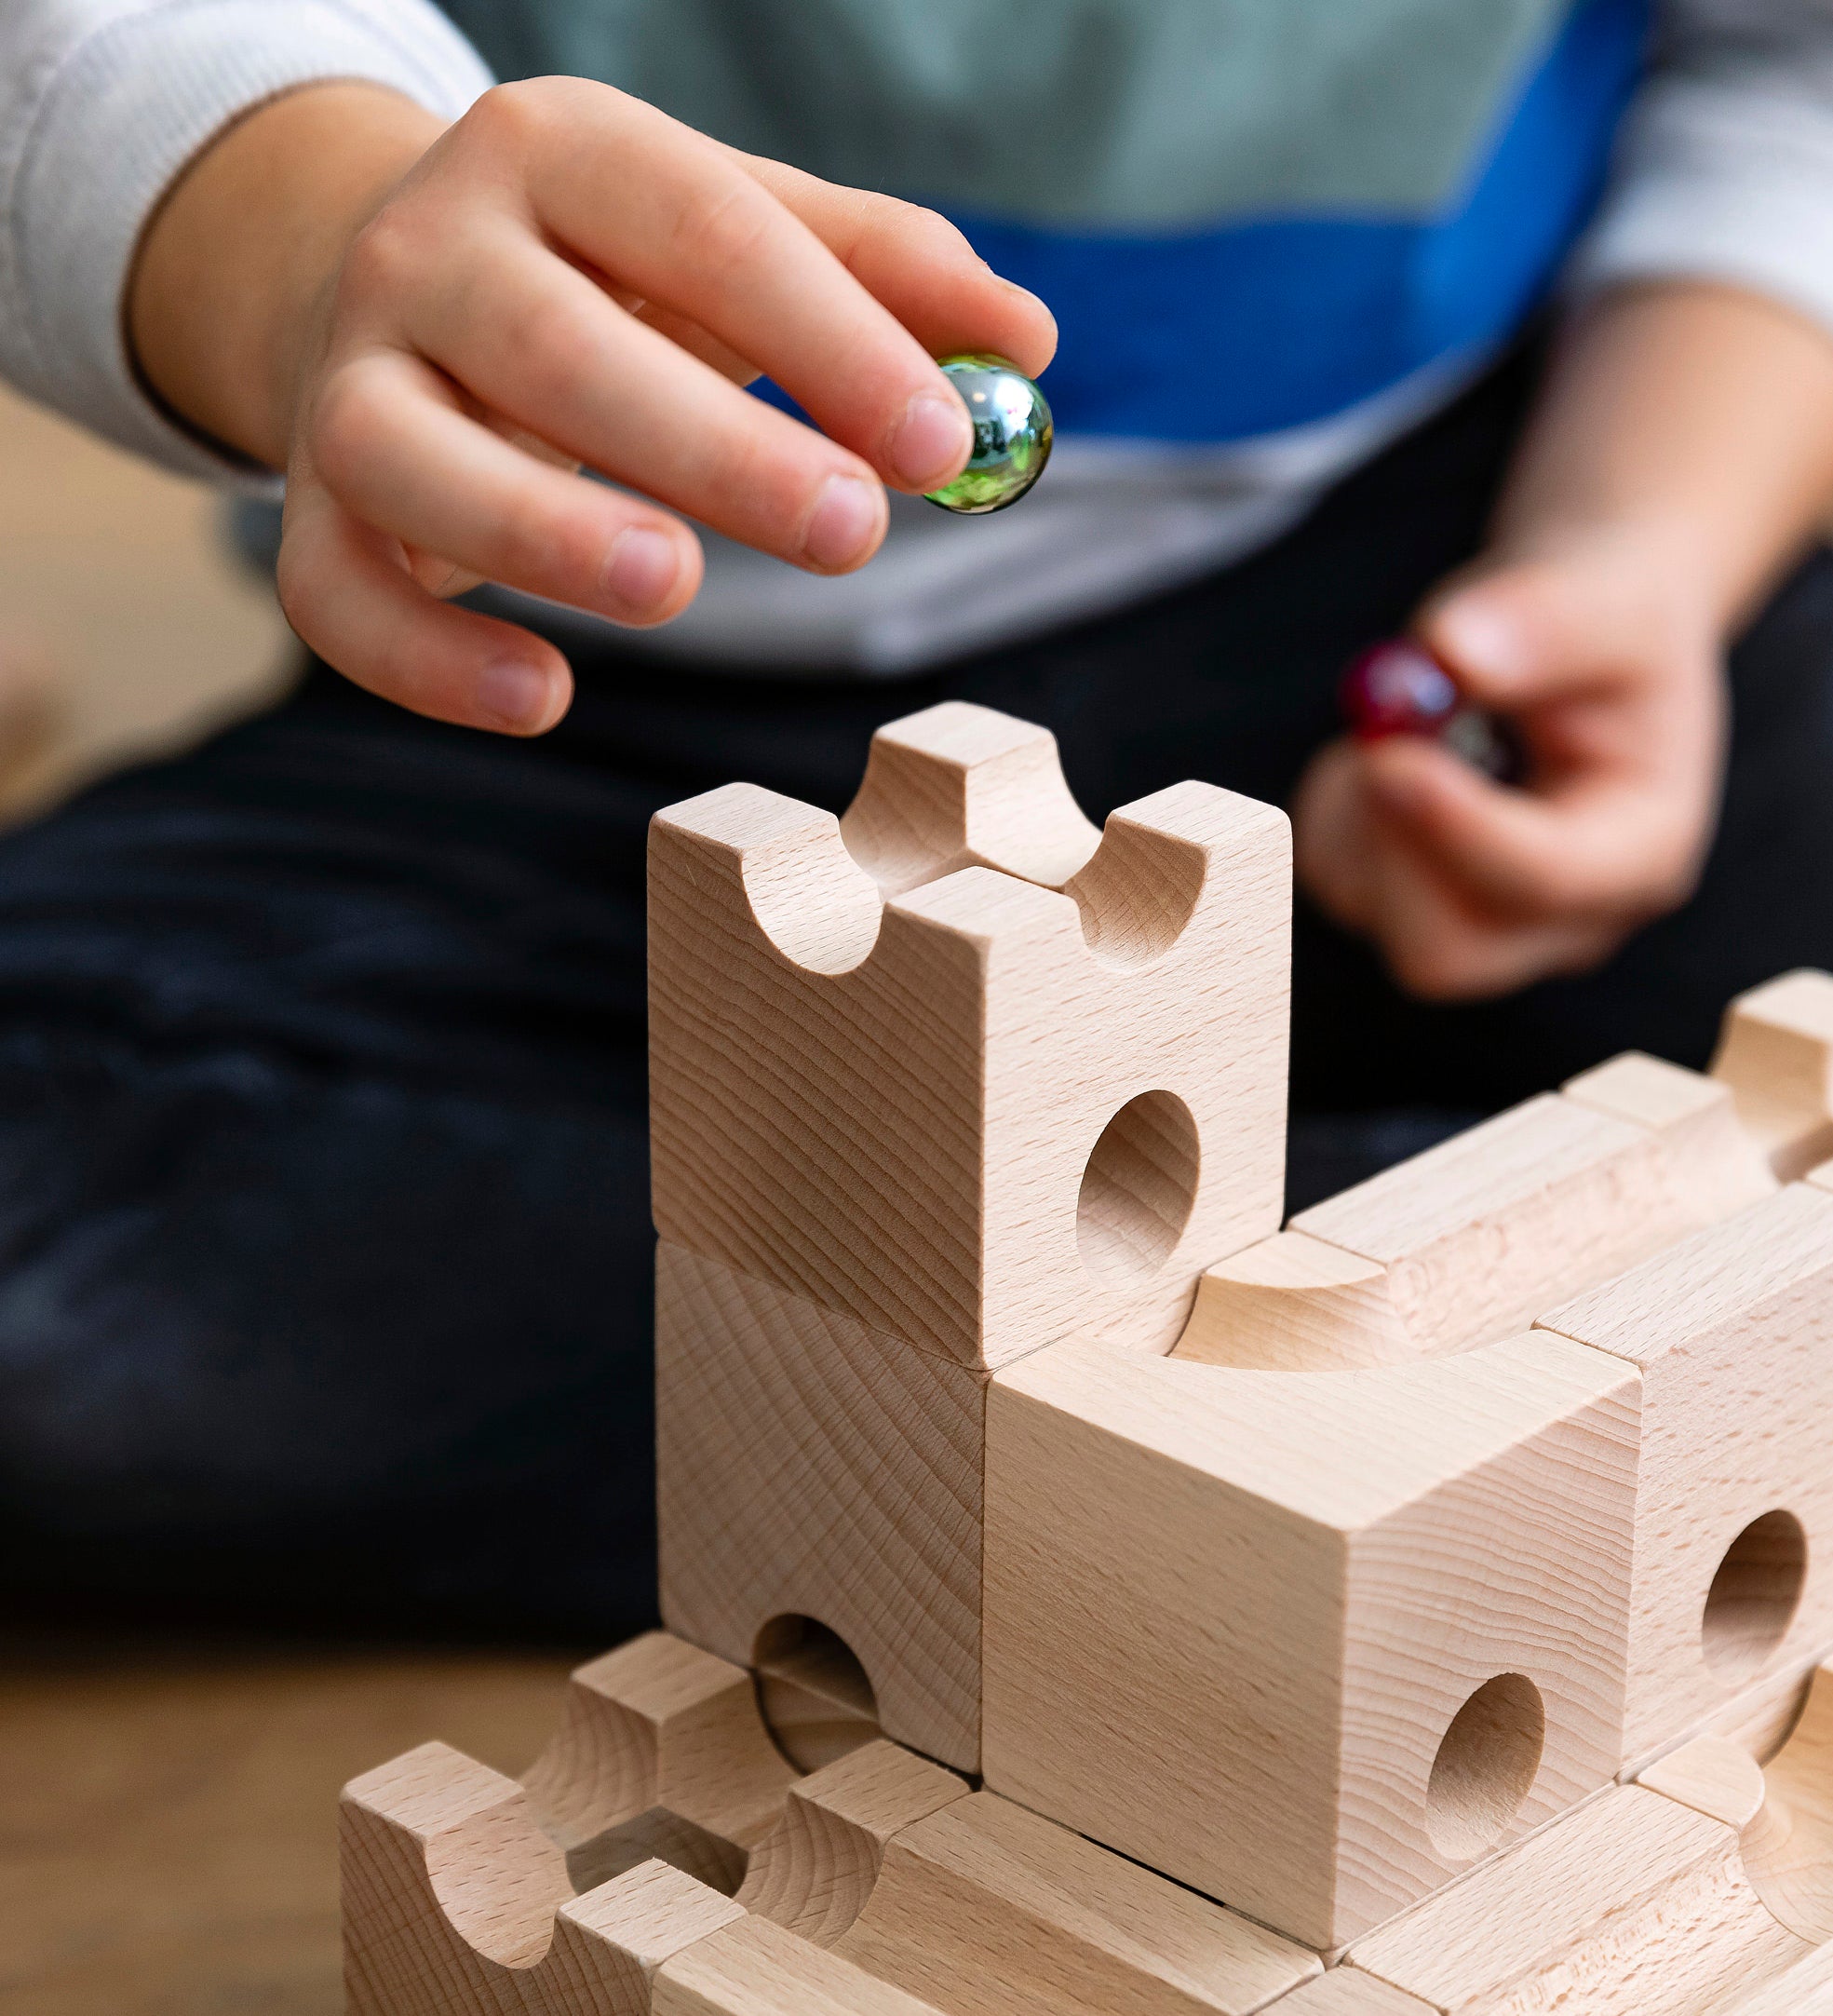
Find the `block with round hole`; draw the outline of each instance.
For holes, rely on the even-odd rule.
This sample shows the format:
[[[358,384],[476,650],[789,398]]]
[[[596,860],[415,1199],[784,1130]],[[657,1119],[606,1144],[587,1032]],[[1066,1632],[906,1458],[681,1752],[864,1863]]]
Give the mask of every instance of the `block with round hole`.
[[[982,1765],[990,1787],[1320,1950],[1340,1945],[1610,1781],[1620,1762],[1640,1386],[1635,1367],[1569,1340],[1532,1333],[1456,1356],[1351,1372],[1251,1372],[1070,1342],[998,1371],[988,1386]]]
[[[1070,802],[1047,736],[981,710],[950,707],[882,732],[860,800],[845,820],[757,788],[733,784],[658,814],[651,834],[652,1116],[654,1217],[663,1238],[936,1356],[991,1367],[1068,1335],[1110,1335],[1132,1348],[1165,1349],[1179,1332],[1203,1267],[1276,1228],[1283,1189],[1290,836],[1277,810],[1204,784],[1179,784],[1112,813],[1099,836]]]
[[[1632,1765],[1673,1742],[1767,1677],[1805,1663],[1833,1642],[1833,1472],[1826,1460],[1826,1423],[1833,1418],[1833,1196],[1799,1183],[1543,1317],[1543,1326],[1621,1357],[1642,1371],[1645,1393],[1644,1439],[1631,1607],[1625,1747]]]

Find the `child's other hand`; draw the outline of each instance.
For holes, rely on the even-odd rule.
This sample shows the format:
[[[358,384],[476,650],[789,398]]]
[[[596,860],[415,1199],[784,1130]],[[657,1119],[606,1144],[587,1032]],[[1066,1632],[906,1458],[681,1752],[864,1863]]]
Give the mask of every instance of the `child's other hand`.
[[[1708,607],[1655,542],[1597,534],[1544,541],[1530,553],[1496,552],[1443,588],[1419,614],[1415,632],[1454,673],[1470,702],[1508,719],[1523,745],[1527,772],[1519,788],[1497,784],[1432,740],[1409,736],[1332,743],[1313,761],[1294,806],[1298,876],[1327,913],[1374,939],[1400,984],[1421,997],[1450,999],[1488,996],[1600,963],[1634,928],[1683,901],[1694,885],[1714,827],[1726,720],[1718,634]]]
[[[997,350],[1035,374],[1050,359],[1055,327],[1041,303],[998,279],[936,214],[737,154],[614,89],[551,77],[493,90],[446,131],[406,101],[363,86],[323,86],[282,101],[235,128],[181,184],[150,236],[135,282],[132,328],[144,368],[172,405],[207,431],[289,471],[279,592],[304,642],[359,683],[427,715],[525,734],[550,727],[569,704],[571,673],[551,643],[441,599],[486,578],[632,625],[666,622],[693,600],[702,573],[698,541],[676,511],[814,573],[844,574],[871,557],[886,529],[885,484],[912,494],[939,487],[964,467],[972,441],[965,411],[934,359],[955,350]],[[826,431],[815,432],[740,389],[761,372],[781,384]],[[379,165],[371,180],[338,165],[368,148]],[[628,488],[615,491],[573,472],[581,463]],[[243,286],[226,293],[223,268],[240,265]]]

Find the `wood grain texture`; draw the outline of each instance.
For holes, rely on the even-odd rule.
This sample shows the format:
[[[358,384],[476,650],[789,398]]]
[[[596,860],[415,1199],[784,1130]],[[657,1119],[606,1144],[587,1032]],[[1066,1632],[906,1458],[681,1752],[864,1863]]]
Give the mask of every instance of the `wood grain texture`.
[[[883,1729],[893,1738],[963,1769],[977,1770],[984,1379],[972,1369],[870,1332],[857,1322],[664,1241],[657,1256],[658,1509],[663,1613],[673,1630],[739,1663],[751,1660],[761,1629],[781,1615],[809,1616],[840,1635],[867,1670]]]
[[[1833,1155],[1833,977],[1805,968],[1777,978],[1736,998],[1729,1008],[1710,1072],[1732,1089],[1743,1124],[1766,1153],[1775,1174],[1787,1181]]]
[[[428,1744],[352,1782],[344,1793],[341,1828],[347,2006],[353,2016],[647,2016],[650,1977],[662,1961],[743,1915],[730,1900],[662,1863],[648,1862],[575,1900],[561,1850],[540,1831],[522,1786],[440,1744]]]
[[[935,2016],[929,2006],[864,1972],[843,1958],[799,1938],[768,1920],[752,1916],[713,1933],[659,1969],[653,1982],[652,2016]]]
[[[1833,1942],[1816,1948],[1792,1968],[1748,1992],[1714,2009],[1710,2016],[1833,2016]]]
[[[1644,1375],[1643,1439],[1630,1636],[1625,1755],[1645,1755],[1691,1729],[1765,1674],[1813,1656],[1833,1637],[1833,1468],[1826,1461],[1826,1422],[1833,1417],[1833,1197],[1798,1184],[1543,1318],[1544,1326],[1634,1362]],[[1794,1580],[1785,1550],[1750,1543],[1731,1553],[1740,1535],[1767,1515],[1798,1521],[1805,1542],[1805,1580]]]
[[[1341,1965],[1316,1980],[1307,1982],[1274,2005],[1279,2016],[1437,2016],[1434,2006],[1410,1996],[1374,1976]]]
[[[1331,1949],[1422,1895],[1500,1839],[1550,1819],[1613,1776],[1619,1761],[1639,1384],[1631,1368],[1579,1346],[1547,1351],[1543,1333],[1444,1359],[1350,1373],[1247,1372],[1068,1344],[996,1373],[989,1398],[983,1754],[989,1786],[1322,1950]],[[1537,1769],[1524,1725],[1490,1729],[1500,1776],[1461,1776],[1456,1760],[1491,1751],[1449,1741],[1460,1708],[1487,1683],[1513,1673],[1539,1698],[1545,1737]],[[1454,1763],[1435,1779],[1441,1739]]]
[[[861,1915],[834,1949],[955,2016],[1246,2016],[1320,1968],[1314,1955],[984,1791],[950,1805],[896,1834],[885,1848],[883,1873]]]
[[[712,1882],[723,1874],[734,1888],[742,1878],[750,1850],[773,1831],[796,1774],[779,1754],[762,1722],[751,1675],[744,1669],[659,1630],[641,1635],[574,1671],[556,1737],[523,1779],[545,1829],[568,1855],[575,1882],[598,1879],[652,1855],[683,1860],[690,1872]]]
[[[749,786],[729,786],[658,814],[651,834],[651,1077],[654,1215],[662,1237],[944,1358],[993,1366],[1066,1334],[1115,1335],[1139,1349],[1166,1349],[1182,1325],[1202,1267],[1277,1228],[1282,1186],[1289,918],[1289,834],[1283,815],[1251,801],[1191,782],[1112,813],[1099,847],[1060,892],[979,865],[961,868],[886,900],[829,815]],[[1002,817],[1020,817],[1039,786],[1030,773]]]
[[[883,1740],[857,1752],[793,1785],[777,1828],[755,1854],[737,1901],[819,1945],[830,1945],[854,1924],[877,1882],[886,1844],[902,1829],[968,1794],[964,1779]]]
[[[1294,1217],[1291,1227],[1387,1268],[1387,1293],[1397,1321],[1416,1353],[1452,1350],[1524,1330],[1550,1305],[1640,1261],[1719,1214],[1735,1185],[1701,1162],[1683,1128],[1675,1134],[1575,1100],[1549,1094],[1536,1097]]]
[[[1351,1946],[1346,1963],[1403,1988],[1449,2016],[1518,2016],[1566,2009],[1590,2016],[1702,2016],[1753,1992],[1806,1958],[1812,1949],[1771,1916],[1745,1879],[1736,1833],[1714,1820],[1640,1787],[1619,1786]]]

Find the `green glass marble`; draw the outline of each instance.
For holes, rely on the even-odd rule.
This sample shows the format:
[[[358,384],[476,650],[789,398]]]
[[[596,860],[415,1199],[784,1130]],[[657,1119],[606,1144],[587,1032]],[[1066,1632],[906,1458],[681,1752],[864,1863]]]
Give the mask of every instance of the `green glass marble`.
[[[942,359],[940,368],[956,386],[974,422],[975,445],[967,467],[951,484],[927,495],[932,503],[960,514],[983,515],[1005,508],[1026,494],[1042,474],[1052,451],[1053,426],[1049,407],[1041,390],[1006,360],[989,354],[971,354]]]

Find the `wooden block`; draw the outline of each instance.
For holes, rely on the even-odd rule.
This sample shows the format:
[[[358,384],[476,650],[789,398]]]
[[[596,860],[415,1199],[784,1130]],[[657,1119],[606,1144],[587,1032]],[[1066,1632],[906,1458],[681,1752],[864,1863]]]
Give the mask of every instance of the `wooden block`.
[[[1668,1151],[1676,1190],[1691,1192],[1699,1224],[1731,1216],[1772,1194],[1779,1184],[1756,1140],[1741,1122],[1732,1088],[1722,1081],[1640,1052],[1627,1052],[1567,1081],[1560,1091],[1567,1101],[1638,1124],[1660,1138]]]
[[[989,1392],[983,1755],[990,1787],[1323,1951],[1343,1943],[1517,1833],[1548,1820],[1612,1777],[1619,1762],[1639,1384],[1631,1368],[1579,1346],[1549,1351],[1541,1333],[1450,1358],[1354,1373],[1248,1372],[1067,1344],[1000,1371]]]
[[[561,1850],[539,1830],[523,1787],[436,1742],[354,1780],[344,1793],[341,1831],[347,2006],[357,2016],[647,2016],[651,1977],[661,1963],[743,1915],[740,1906],[679,1872],[653,1860],[575,1900]]]
[[[1636,1363],[1644,1377],[1643,1441],[1631,1618],[1625,1756],[1646,1755],[1688,1731],[1769,1672],[1813,1655],[1833,1638],[1833,1468],[1826,1460],[1826,1422],[1833,1417],[1833,1197],[1798,1184],[1543,1317],[1544,1326]]]
[[[651,833],[651,1069],[654,1213],[663,1238],[944,1358],[991,1367],[1068,1334],[1113,1335],[1140,1349],[1166,1349],[1182,1326],[1202,1267],[1277,1228],[1283,1180],[1289,912],[1289,832],[1279,812],[1211,787],[1189,782],[1112,813],[1098,848],[1060,892],[974,865],[886,899],[827,814],[750,786],[732,785],[658,814]],[[1016,777],[999,819],[1017,829],[1040,786],[1031,772]],[[895,779],[875,795],[874,830],[887,828]]]
[[[1780,977],[1736,998],[1729,1008],[1710,1073],[1732,1088],[1742,1122],[1768,1156],[1773,1171],[1784,1180],[1795,1178],[1833,1153],[1833,977],[1801,969]]]
[[[1339,1966],[1316,1980],[1308,1982],[1275,2005],[1279,2016],[1436,2016],[1434,2007],[1359,1969]]]
[[[1517,2016],[1566,2008],[1591,2016],[1700,2016],[1799,1965],[1811,1948],[1772,1918],[1745,1878],[1734,1830],[1641,1787],[1617,1787],[1351,1946],[1346,1964],[1376,1975],[1451,2016]]]
[[[895,1739],[965,1770],[977,1770],[984,1379],[972,1369],[870,1332],[856,1321],[665,1242],[657,1254],[658,1510],[664,1616],[673,1630],[739,1663],[754,1659],[761,1633],[779,1617],[811,1617],[838,1634],[862,1664],[873,1688],[878,1724]]]
[[[1833,2016],[1833,1942],[1816,1948],[1791,1969],[1732,2001],[1715,2008],[1711,2016]]]
[[[689,1948],[657,1970],[653,1985],[652,2016],[937,2016],[927,2005],[765,1919],[752,1916],[727,1927]]]
[[[573,1884],[583,1888],[654,1856],[674,1863],[718,1887],[735,1890],[744,1875],[749,1852],[774,1830],[796,1773],[778,1752],[762,1721],[750,1673],[665,1632],[652,1631],[580,1668],[573,1676],[558,1734],[523,1779],[545,1829],[566,1852]]]
[[[1315,1955],[984,1791],[953,1803],[896,1834],[885,1848],[883,1873],[857,1921],[834,1950],[955,2016],[1245,2016],[1320,1969]]]
[[[1541,1095],[1294,1217],[1292,1228],[1384,1267],[1394,1317],[1416,1354],[1453,1350],[1522,1331],[1553,1303],[1641,1261],[1711,1219],[1724,1196],[1723,1181],[1702,1181],[1683,1129],[1678,1142],[1643,1123],[1557,1095]],[[1385,1317],[1360,1359],[1340,1344],[1331,1362],[1383,1362],[1393,1354]]]
[[[885,1845],[897,1832],[968,1793],[964,1779],[888,1742],[879,1740],[793,1785],[777,1829],[755,1854],[738,1900],[747,1908],[824,1947],[832,1944],[856,1919],[878,1880]]]
[[[1692,1739],[1644,1769],[1638,1776],[1635,1782],[1741,1831],[1761,1809],[1765,1796],[1764,1767],[1746,1751],[1729,1739],[1708,1736]]]

